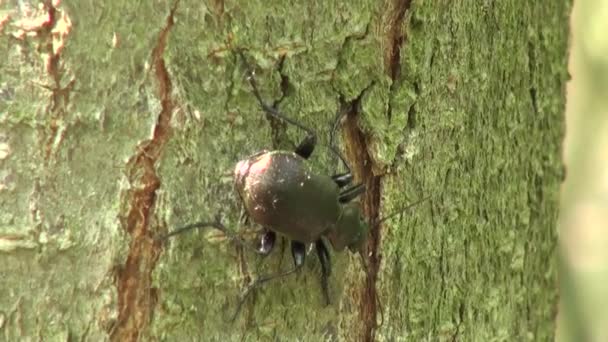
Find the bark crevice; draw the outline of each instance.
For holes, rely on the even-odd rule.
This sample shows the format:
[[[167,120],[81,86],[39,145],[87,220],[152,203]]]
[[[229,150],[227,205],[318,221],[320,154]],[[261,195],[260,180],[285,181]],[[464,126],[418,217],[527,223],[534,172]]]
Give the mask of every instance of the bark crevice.
[[[156,165],[170,136],[170,122],[176,107],[172,94],[172,83],[163,56],[167,43],[169,33],[174,23],[174,17],[178,2],[176,0],[167,18],[165,25],[158,35],[157,43],[152,52],[153,69],[158,88],[158,94],[161,105],[161,109],[153,129],[151,139],[142,142],[137,148],[135,155],[127,162],[126,171],[131,188],[127,192],[123,201],[127,203],[128,210],[122,222],[123,226],[130,237],[127,259],[124,265],[120,266],[116,278],[118,301],[118,319],[109,332],[112,341],[138,341],[145,333],[153,314],[154,308],[157,302],[157,290],[152,287],[152,273],[159,257],[161,246],[159,241],[155,239],[155,232],[151,229],[156,202],[156,192],[160,187],[161,183],[156,171]]]
[[[393,81],[397,80],[400,74],[401,68],[400,58],[401,56],[401,49],[406,40],[406,36],[402,28],[406,13],[409,9],[411,4],[411,0],[394,0],[390,9],[387,15],[388,17],[389,27],[386,39],[388,47],[385,52],[385,66],[389,75]]]
[[[380,214],[381,184],[381,176],[373,174],[373,160],[368,151],[368,137],[360,128],[358,122],[361,100],[366,91],[371,88],[372,84],[362,91],[357,98],[349,102],[342,102],[342,109],[346,114],[344,133],[347,158],[349,160],[357,181],[365,185],[366,191],[362,197],[362,206],[365,216],[369,222],[377,222]],[[364,341],[373,341],[377,324],[377,317],[378,307],[376,285],[381,259],[378,250],[381,234],[379,227],[371,225],[369,234],[363,257],[367,266],[367,273],[364,286],[361,291],[360,311],[362,326],[360,335]]]
[[[67,42],[68,37],[72,29],[71,19],[63,9],[57,7],[53,1],[47,0],[42,2],[41,7],[37,10],[33,11],[12,24],[19,29],[15,34],[16,39],[25,40],[33,36],[37,42],[37,53],[43,61],[46,75],[42,81],[33,83],[50,92],[49,101],[43,112],[49,117],[48,133],[44,141],[44,153],[45,163],[49,162],[65,139],[67,129],[62,118],[67,115],[70,97],[76,81],[73,76],[66,82],[69,71],[62,60],[62,54]]]

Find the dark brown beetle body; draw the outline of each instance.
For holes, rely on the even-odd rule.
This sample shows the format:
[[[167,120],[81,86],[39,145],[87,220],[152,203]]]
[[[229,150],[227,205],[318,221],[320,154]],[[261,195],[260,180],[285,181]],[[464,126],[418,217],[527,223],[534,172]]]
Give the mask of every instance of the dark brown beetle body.
[[[235,169],[235,186],[249,215],[253,221],[293,240],[305,243],[313,243],[324,233],[333,227],[337,222],[341,212],[338,198],[339,190],[337,185],[329,176],[314,174],[302,157],[293,152],[283,151],[264,151],[238,163]]]
[[[306,160],[296,153],[287,151],[262,151],[238,163],[234,172],[236,189],[240,196],[247,212],[253,221],[292,240],[308,244],[318,241],[323,236],[328,237],[334,249],[341,251],[348,245],[355,251],[367,233],[367,224],[361,220],[358,203],[340,203],[340,188],[331,176],[315,174]]]

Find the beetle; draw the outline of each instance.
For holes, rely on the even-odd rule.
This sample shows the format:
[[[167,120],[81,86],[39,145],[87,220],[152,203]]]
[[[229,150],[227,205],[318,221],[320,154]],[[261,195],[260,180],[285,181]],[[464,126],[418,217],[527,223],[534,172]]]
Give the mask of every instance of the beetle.
[[[363,183],[352,184],[354,178],[349,165],[334,143],[334,137],[342,116],[337,116],[330,138],[330,150],[337,155],[346,169],[346,172],[332,175],[317,174],[308,161],[316,148],[317,138],[313,130],[286,116],[263,100],[258,89],[254,73],[242,51],[238,52],[248,72],[248,79],[254,95],[263,111],[272,117],[294,126],[304,131],[306,135],[293,151],[279,150],[262,150],[238,162],[234,169],[234,186],[248,217],[263,228],[258,247],[252,247],[258,254],[267,255],[272,251],[278,234],[288,238],[291,244],[291,252],[294,264],[292,268],[277,274],[257,278],[243,293],[232,320],[236,318],[241,307],[248,295],[255,288],[271,280],[288,276],[298,271],[304,264],[309,247],[314,245],[321,264],[321,282],[323,294],[326,304],[330,304],[328,281],[331,271],[330,253],[324,239],[328,240],[335,251],[340,252],[347,248],[354,253],[359,253],[364,266],[367,270],[363,256],[363,250],[368,234],[370,226],[363,218],[359,203],[354,200],[366,191]],[[214,221],[193,223],[164,235],[163,240],[188,230],[209,227],[216,228],[241,244],[246,245],[221,223],[218,215]],[[422,201],[406,206],[406,209]]]

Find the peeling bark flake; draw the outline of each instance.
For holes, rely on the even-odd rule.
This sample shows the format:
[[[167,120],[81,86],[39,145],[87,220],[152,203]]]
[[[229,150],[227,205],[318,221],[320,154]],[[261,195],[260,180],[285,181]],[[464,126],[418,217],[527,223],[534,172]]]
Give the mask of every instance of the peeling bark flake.
[[[46,76],[49,76],[47,82],[33,81],[33,83],[50,92],[49,102],[44,111],[49,117],[48,133],[43,146],[45,161],[48,162],[65,138],[66,129],[59,124],[62,118],[66,115],[71,93],[74,87],[75,79],[73,78],[66,82],[64,80],[70,71],[62,61],[62,53],[72,29],[71,19],[63,9],[58,8],[60,2],[47,0],[42,2],[39,8],[31,10],[22,18],[13,22],[12,26],[18,29],[11,33],[13,37],[19,40],[35,39],[37,47],[36,51],[44,63]],[[8,21],[8,16],[3,20],[3,24]]]

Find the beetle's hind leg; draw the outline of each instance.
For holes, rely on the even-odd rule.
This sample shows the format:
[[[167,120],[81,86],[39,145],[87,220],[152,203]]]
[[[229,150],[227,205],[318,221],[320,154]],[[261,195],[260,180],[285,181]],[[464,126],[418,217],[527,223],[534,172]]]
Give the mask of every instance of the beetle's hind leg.
[[[299,155],[305,159],[308,159],[312,154],[316,145],[316,135],[312,134],[307,134],[307,135],[300,143],[296,148],[294,152]]]
[[[252,88],[253,93],[263,110],[269,115],[301,129],[306,132],[306,136],[295,149],[295,153],[307,160],[313,152],[316,145],[317,138],[315,133],[313,130],[290,118],[278,111],[274,106],[269,104],[263,100],[258,89],[256,80],[252,69],[242,51],[241,49],[238,52],[246,67],[249,74],[247,78]]]
[[[329,252],[323,241],[320,239],[315,242],[316,249],[321,265],[322,269],[321,280],[322,289],[325,300],[326,305],[328,305],[332,302],[330,300],[329,291],[328,280],[331,273],[331,261]]]
[[[217,215],[213,221],[203,221],[190,224],[174,230],[162,236],[155,238],[160,241],[164,241],[174,236],[198,229],[213,228],[221,232],[229,239],[235,243],[249,250],[266,256],[272,250],[276,238],[276,234],[268,230],[261,237],[260,245],[256,247],[245,241],[231,230],[230,230],[222,223],[219,215]]]

